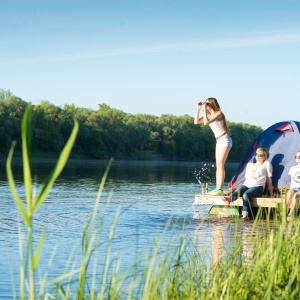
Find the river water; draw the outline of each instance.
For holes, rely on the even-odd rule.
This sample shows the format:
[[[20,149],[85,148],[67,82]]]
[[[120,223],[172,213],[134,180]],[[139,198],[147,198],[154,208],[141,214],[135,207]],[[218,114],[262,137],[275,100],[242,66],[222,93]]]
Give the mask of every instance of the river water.
[[[195,177],[195,173],[201,164],[193,162],[128,161],[115,160],[111,166],[101,198],[96,222],[102,221],[102,235],[99,250],[98,264],[102,266],[108,243],[109,231],[113,224],[116,213],[120,209],[120,215],[117,220],[111,254],[112,258],[121,260],[121,269],[124,270],[132,265],[135,261],[142,260],[154,241],[164,230],[169,221],[171,225],[178,224],[166,232],[167,238],[169,233],[174,235],[174,228],[180,232],[185,222],[185,231],[196,239],[198,244],[211,250],[213,258],[214,247],[212,244],[217,231],[223,227],[225,220],[208,217],[209,206],[201,206],[196,220],[192,206],[195,194],[202,192],[200,186]],[[34,218],[35,248],[43,230],[46,229],[46,236],[43,247],[38,273],[39,279],[46,273],[49,280],[55,278],[64,273],[64,269],[68,263],[69,256],[76,257],[81,251],[81,242],[84,223],[89,217],[93,209],[101,180],[109,161],[94,161],[72,160],[68,164],[54,186],[45,202],[37,211]],[[14,295],[18,299],[19,281],[19,241],[25,243],[26,237],[25,231],[12,198],[10,190],[6,179],[5,162],[1,162],[0,185],[1,208],[0,227],[0,299],[11,299]],[[50,160],[33,163],[32,171],[34,179],[36,194],[54,166],[54,162]],[[17,189],[21,198],[25,199],[21,161],[15,161],[13,170]],[[226,182],[230,180],[237,166],[229,163],[226,167]],[[231,239],[230,230],[227,230],[227,238]],[[210,188],[214,187],[212,182]],[[109,204],[105,205],[108,200]]]

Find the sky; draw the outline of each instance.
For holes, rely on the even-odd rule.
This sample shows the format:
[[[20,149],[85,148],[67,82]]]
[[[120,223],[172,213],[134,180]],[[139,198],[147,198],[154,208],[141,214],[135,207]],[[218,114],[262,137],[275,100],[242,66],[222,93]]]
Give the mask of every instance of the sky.
[[[265,129],[277,122],[292,120],[300,121],[300,0],[200,0],[196,1],[136,0],[85,0],[53,0],[49,1],[33,0],[0,0],[0,88],[11,92],[26,101],[35,104],[45,100],[62,107],[66,104],[97,110],[102,103],[131,114],[148,114],[158,116],[165,114],[194,116],[197,102],[210,97],[216,97],[228,121],[260,126]]]

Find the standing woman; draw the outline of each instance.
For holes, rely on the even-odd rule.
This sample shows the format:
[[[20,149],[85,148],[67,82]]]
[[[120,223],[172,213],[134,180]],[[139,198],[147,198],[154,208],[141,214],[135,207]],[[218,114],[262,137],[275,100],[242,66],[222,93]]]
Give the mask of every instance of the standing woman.
[[[232,146],[232,140],[227,127],[225,116],[222,112],[218,103],[217,99],[213,98],[209,98],[204,102],[199,102],[197,108],[194,121],[194,124],[202,124],[210,126],[215,136],[216,142],[216,149],[215,153],[216,165],[216,188],[207,194],[218,196],[223,194],[223,186],[225,178],[225,163],[227,159],[229,152]],[[203,115],[201,118],[199,115],[202,108],[203,108]]]

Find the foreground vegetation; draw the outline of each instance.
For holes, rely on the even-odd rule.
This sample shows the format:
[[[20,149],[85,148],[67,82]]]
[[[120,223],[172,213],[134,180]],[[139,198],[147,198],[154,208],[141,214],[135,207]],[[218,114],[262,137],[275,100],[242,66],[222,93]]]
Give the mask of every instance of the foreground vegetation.
[[[219,254],[216,259],[211,260],[205,252],[197,250],[198,245],[184,234],[184,226],[182,236],[173,236],[179,242],[176,248],[170,240],[170,246],[162,250],[159,241],[154,246],[152,251],[124,273],[118,272],[118,265],[110,258],[111,242],[106,249],[106,253],[98,253],[98,247],[101,242],[102,226],[108,201],[99,216],[99,207],[101,194],[109,167],[103,177],[91,216],[82,228],[82,258],[79,265],[57,275],[56,279],[48,281],[46,276],[41,276],[42,280],[36,281],[36,272],[43,247],[45,232],[38,237],[34,233],[32,220],[35,212],[42,205],[53,185],[67,161],[75,141],[78,130],[78,124],[76,120],[70,137],[60,155],[56,166],[38,193],[33,192],[30,168],[32,108],[27,106],[22,124],[22,141],[24,176],[26,195],[26,200],[22,200],[17,193],[11,168],[14,146],[10,150],[7,162],[7,173],[12,195],[22,220],[20,227],[20,276],[19,281],[20,293],[14,298],[23,299],[207,299],[299,299],[300,285],[300,257],[299,253],[300,237],[300,220],[295,218],[287,225],[284,220],[278,220],[275,227],[270,227],[270,222],[256,220],[248,234],[241,236],[240,231],[240,224],[237,220],[233,238],[232,246],[229,251],[221,244]],[[97,268],[97,255],[105,256],[105,265],[99,272]],[[115,222],[109,230],[109,240],[112,242],[119,212],[115,217]],[[21,234],[23,230],[27,231],[27,238],[25,244]],[[258,225],[261,221],[266,227],[258,233]],[[33,241],[38,239],[39,237],[39,242],[35,250]],[[68,265],[73,265],[71,260]]]
[[[209,126],[194,126],[192,117],[187,115],[180,116],[168,115],[155,116],[146,114],[129,114],[117,109],[111,108],[105,104],[100,104],[99,109],[95,111],[87,108],[79,108],[72,105],[64,105],[63,109],[47,101],[43,101],[37,105],[33,105],[32,126],[32,132],[33,140],[32,149],[35,153],[50,154],[56,155],[65,144],[72,129],[73,116],[78,120],[80,127],[77,138],[71,154],[87,158],[131,158],[150,159],[158,156],[166,159],[185,160],[214,161],[215,140]],[[0,89],[0,154],[7,156],[12,140],[20,141],[20,126],[23,114],[28,103],[9,92]],[[261,127],[240,123],[227,122],[234,141],[234,146],[230,152],[228,161],[239,162],[248,148],[254,140],[262,131]],[[15,150],[21,152],[21,143],[17,143]]]

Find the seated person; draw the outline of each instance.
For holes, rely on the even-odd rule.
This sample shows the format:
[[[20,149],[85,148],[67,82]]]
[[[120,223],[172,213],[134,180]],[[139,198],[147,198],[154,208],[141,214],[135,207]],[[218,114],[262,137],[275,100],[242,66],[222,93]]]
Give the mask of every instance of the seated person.
[[[261,197],[265,188],[265,184],[267,183],[268,189],[271,197],[273,197],[272,174],[273,169],[271,163],[266,159],[269,157],[269,153],[267,149],[263,148],[258,148],[256,151],[256,162],[249,162],[246,167],[245,178],[244,183],[233,192],[231,196],[231,199],[234,200],[241,196],[243,200],[242,214],[242,218],[247,218],[250,206],[249,202],[251,198],[257,197]],[[230,196],[223,196],[222,199],[224,201],[229,205],[230,203]]]
[[[292,216],[295,211],[300,193],[300,149],[296,154],[295,158],[297,163],[296,165],[291,167],[289,171],[289,175],[291,176],[291,180],[290,189],[287,194],[288,203],[287,206],[290,210],[286,220],[290,221]]]

